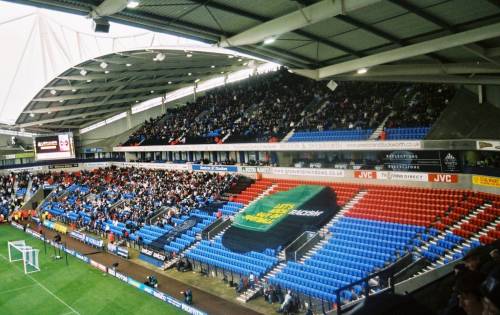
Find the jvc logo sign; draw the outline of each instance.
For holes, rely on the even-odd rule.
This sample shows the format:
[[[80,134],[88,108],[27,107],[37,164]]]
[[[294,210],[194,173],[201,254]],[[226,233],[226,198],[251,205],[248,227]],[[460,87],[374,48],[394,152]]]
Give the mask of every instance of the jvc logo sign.
[[[436,182],[453,183],[457,183],[458,181],[458,176],[454,174],[446,174],[430,173],[429,176],[429,182]]]
[[[354,173],[354,177],[356,178],[367,179],[377,179],[377,172],[373,171],[355,171]]]

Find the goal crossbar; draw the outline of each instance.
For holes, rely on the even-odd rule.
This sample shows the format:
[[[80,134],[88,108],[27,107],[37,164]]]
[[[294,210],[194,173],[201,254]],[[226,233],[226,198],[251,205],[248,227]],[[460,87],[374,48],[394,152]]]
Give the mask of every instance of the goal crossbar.
[[[35,272],[40,271],[39,262],[39,250],[32,247],[26,244],[24,240],[20,240],[16,241],[8,241],[8,246],[9,262],[23,261],[24,270],[25,274],[27,274]]]

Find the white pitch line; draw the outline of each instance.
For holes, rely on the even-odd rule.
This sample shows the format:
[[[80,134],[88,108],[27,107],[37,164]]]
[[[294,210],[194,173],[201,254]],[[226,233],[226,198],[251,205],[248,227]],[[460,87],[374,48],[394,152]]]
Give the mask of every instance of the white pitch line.
[[[28,274],[24,274],[34,282],[48,293],[58,300],[60,302],[70,309],[72,312],[70,313],[75,313],[79,315],[82,315],[56,295],[47,288],[44,286],[30,275]],[[4,255],[0,254],[0,256],[8,262],[10,263],[9,261]],[[18,267],[12,264],[16,269],[20,270]]]

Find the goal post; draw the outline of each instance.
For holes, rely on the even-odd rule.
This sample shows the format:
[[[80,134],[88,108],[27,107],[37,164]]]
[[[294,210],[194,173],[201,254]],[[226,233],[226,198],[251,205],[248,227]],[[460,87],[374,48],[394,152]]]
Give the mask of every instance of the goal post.
[[[23,256],[22,252],[19,248],[25,247],[26,245],[25,241],[24,240],[21,240],[17,241],[9,241],[8,243],[8,247],[9,261],[12,262],[23,260]]]
[[[31,248],[23,252],[23,256],[24,256],[23,260],[24,264],[24,268],[25,274],[27,274],[40,271],[39,262],[39,251],[40,250]]]
[[[23,261],[23,265],[25,274],[27,274],[35,272],[40,271],[39,260],[39,250],[34,248],[30,246],[27,246],[24,240],[16,241],[8,242],[8,246],[9,260],[10,262]]]

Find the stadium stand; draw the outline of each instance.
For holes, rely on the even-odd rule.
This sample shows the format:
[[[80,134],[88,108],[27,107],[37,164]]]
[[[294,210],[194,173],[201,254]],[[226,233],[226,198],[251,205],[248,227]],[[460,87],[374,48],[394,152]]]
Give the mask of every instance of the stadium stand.
[[[413,139],[423,139],[440,113],[453,96],[454,90],[448,85],[411,85],[357,82],[342,82],[334,92],[328,91],[324,85],[308,79],[302,79],[284,69],[277,72],[258,76],[241,83],[235,83],[208,93],[193,103],[188,103],[183,107],[169,110],[166,114],[145,122],[143,127],[134,132],[123,145],[139,145],[256,142],[277,141],[293,130],[297,131],[287,140],[291,142],[319,141],[366,140],[387,116],[387,126],[388,140]]]
[[[267,141],[273,136],[282,137],[288,132],[289,124],[300,119],[303,107],[317,97],[321,90],[312,80],[303,80],[283,69],[279,72],[260,75],[240,83],[236,83],[209,92],[195,102],[177,109],[172,109],[166,114],[146,122],[142,128],[136,131],[124,145],[180,144],[185,143],[215,143],[230,135],[231,141],[244,142]]]
[[[40,180],[57,188],[42,206],[42,210],[50,212],[56,218],[100,231],[112,232],[119,238],[125,238],[166,255],[167,260],[177,257],[187,257],[196,266],[202,264],[223,274],[243,279],[255,278],[254,286],[249,286],[249,292],[266,287],[282,290],[291,290],[298,298],[329,309],[355,301],[363,297],[366,291],[375,292],[383,289],[383,285],[370,285],[369,276],[381,271],[409,253],[417,260],[422,257],[431,262],[423,271],[429,271],[465,257],[474,249],[494,243],[500,235],[500,196],[466,190],[420,188],[355,184],[291,179],[265,178],[254,181],[214,173],[165,171],[128,168],[102,168],[89,171],[49,174],[32,177],[37,187]],[[201,232],[221,216],[236,221],[238,216],[268,198],[295,191],[306,187],[323,187],[335,193],[335,202],[341,210],[337,210],[328,217],[329,223],[322,221],[315,228],[301,219],[300,224],[325,233],[324,239],[297,261],[283,260],[282,251],[303,230],[284,221],[270,234],[261,235],[231,227],[226,228],[210,239],[200,239]],[[32,176],[26,174],[17,178],[11,175],[2,177],[2,210],[8,197],[20,196],[17,192],[26,187],[26,179]],[[178,210],[165,212],[154,221],[146,224],[146,219],[166,204]],[[140,258],[156,267],[163,267],[163,262],[141,253]],[[222,198],[222,194],[229,191],[237,192]],[[14,188],[17,179],[21,188]]]
[[[176,216],[184,218],[194,209],[215,201],[236,182],[236,177],[229,175],[222,175],[207,173],[196,173],[173,171],[146,170],[130,168],[126,169],[108,168],[97,169],[92,172],[83,171],[61,176],[61,181],[55,194],[45,201],[41,208],[55,216],[75,222],[80,226],[86,226],[97,231],[106,231],[110,230],[121,238],[126,232],[134,240],[140,235],[145,244],[149,244],[155,238],[147,236],[161,234],[157,231],[149,234],[147,225],[141,229],[145,222],[165,206],[171,209],[170,215],[152,223],[163,226],[164,232],[166,225],[175,225],[183,223]],[[141,228],[139,235],[131,234]],[[203,215],[197,211],[198,216]]]
[[[316,299],[331,303],[347,303],[360,297],[368,284],[354,286],[351,291],[336,292],[341,288],[367,277],[371,274],[386,267],[409,252],[413,252],[416,258],[422,256],[435,263],[441,257],[444,264],[452,260],[445,257],[447,251],[455,249],[456,244],[466,244],[460,255],[455,255],[452,259],[459,259],[472,248],[493,242],[497,232],[498,210],[488,205],[484,213],[478,218],[469,218],[473,227],[466,225],[469,229],[473,228],[475,234],[469,233],[467,239],[457,236],[460,232],[451,233],[447,232],[434,241],[432,235],[437,236],[438,231],[434,226],[439,226],[456,209],[463,209],[464,204],[474,209],[498,196],[494,195],[480,196],[470,191],[392,187],[393,186],[360,186],[345,184],[332,184],[338,194],[345,196],[342,201],[343,205],[359,191],[366,191],[365,195],[330,226],[328,230],[330,237],[322,242],[322,246],[305,256],[304,261],[294,262],[289,261],[278,270],[265,275],[265,271],[278,266],[278,260],[272,265],[264,265],[260,268],[251,268],[245,264],[233,265],[233,259],[245,262],[247,258],[223,245],[224,234],[219,235],[212,242],[204,241],[186,254],[187,257],[199,262],[247,277],[252,273],[273,285]],[[311,182],[294,180],[266,179],[259,191],[267,188],[266,194],[271,194]],[[245,202],[251,203],[260,195],[256,191],[253,195],[245,197]],[[452,221],[441,227],[446,230],[451,228],[456,222]],[[267,249],[262,254],[276,257],[276,253]],[[439,264],[435,264],[428,268],[437,268]],[[479,235],[484,228],[487,234]],[[338,292],[341,296],[339,301],[337,297]]]
[[[200,315],[239,314],[350,314],[500,315],[500,1],[320,0],[266,1],[25,0],[0,2],[2,45],[0,97],[0,254],[5,257],[0,274],[17,279],[10,244],[14,237],[29,245],[13,249],[21,252],[24,265],[40,253],[41,270],[36,287],[47,292],[33,295],[21,281],[0,281],[0,294],[12,296],[9,303],[0,303],[0,314],[61,314],[136,313],[142,308],[152,314],[177,313],[145,303],[146,295],[180,312]],[[133,286],[141,292],[138,297],[100,290],[104,275],[122,280],[114,284]],[[91,20],[95,34],[80,28]],[[90,281],[77,281],[71,276],[87,275]],[[261,296],[269,303],[253,303],[249,300]],[[88,266],[101,271],[84,274]],[[214,277],[225,285],[218,289]],[[78,285],[82,293],[69,290]]]
[[[18,210],[24,203],[28,188],[31,184],[32,191],[37,189],[39,185],[39,180],[38,176],[30,174],[29,172],[17,172],[19,173],[0,176],[0,213],[3,219],[7,219],[11,212]]]
[[[354,285],[350,289],[338,290],[361,280],[393,263],[408,252],[412,252],[416,259],[421,256],[433,263],[427,268],[430,270],[464,257],[473,249],[493,243],[499,236],[500,197],[491,194],[477,193],[465,190],[409,188],[405,187],[362,185],[266,178],[258,180],[220,208],[223,215],[232,217],[260,198],[289,190],[304,184],[316,184],[329,186],[336,191],[339,205],[344,205],[361,191],[367,192],[328,228],[329,237],[300,261],[289,261],[283,264],[278,256],[280,248],[267,248],[262,251],[240,252],[224,245],[223,240],[226,235],[224,231],[211,240],[198,241],[197,236],[209,224],[215,221],[217,212],[207,212],[192,209],[188,214],[172,219],[174,225],[145,225],[129,237],[134,241],[140,235],[145,245],[169,253],[181,254],[196,263],[201,263],[226,273],[245,278],[255,276],[260,287],[264,282],[275,288],[291,290],[303,300],[316,301],[328,304],[327,308],[336,307],[337,303],[345,304],[363,297],[367,288],[377,291],[383,289],[369,286],[368,282]],[[114,223],[109,220],[105,222],[117,236],[126,228],[124,222]],[[172,234],[172,230],[193,218],[197,219],[194,225],[180,233]],[[73,184],[58,193],[86,191],[84,187]],[[151,264],[159,266],[157,261],[144,257]],[[67,194],[67,200],[71,199],[73,195]]]
[[[390,187],[367,187],[367,194],[328,230],[333,234],[320,248],[300,263],[290,262],[278,273],[269,278],[270,283],[298,292],[317,299],[334,303],[347,303],[364,292],[364,287],[359,285],[354,286],[351,291],[343,290],[339,301],[337,297],[338,289],[344,287],[349,281],[353,282],[361,279],[391,263],[408,251],[414,251],[414,245],[422,246],[415,251],[415,257],[422,256],[434,263],[429,270],[463,257],[473,248],[493,243],[498,237],[498,196],[489,194],[485,195],[464,191],[414,189]],[[455,210],[459,213],[458,217],[451,215]],[[463,222],[456,228],[457,224],[461,218]],[[429,210],[422,213],[422,206]],[[445,220],[451,216],[456,220]],[[433,227],[438,226],[443,232]]]

